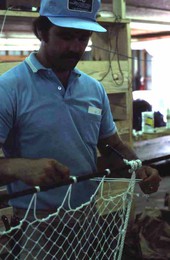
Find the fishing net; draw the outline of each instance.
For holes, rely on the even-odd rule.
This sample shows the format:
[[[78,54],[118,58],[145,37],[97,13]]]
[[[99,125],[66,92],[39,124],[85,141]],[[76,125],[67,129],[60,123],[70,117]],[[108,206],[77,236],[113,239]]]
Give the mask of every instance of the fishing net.
[[[91,179],[92,182],[98,182],[97,189],[89,201],[79,207],[72,209],[71,206],[66,211],[63,204],[71,199],[72,186],[77,184],[72,184],[68,185],[67,193],[61,206],[56,211],[49,214],[36,210],[37,194],[33,194],[28,208],[26,212],[21,212],[22,219],[15,219],[11,218],[11,222],[9,226],[0,225],[0,259],[9,260],[15,259],[28,260],[38,259],[53,260],[84,260],[88,259],[101,260],[106,260],[110,259],[117,260],[121,259],[128,222],[133,198],[135,183],[135,173],[133,173],[130,179],[113,179],[104,177]],[[114,189],[114,185],[121,182],[126,184],[124,189],[121,193],[115,194]],[[32,205],[35,210],[32,210]]]

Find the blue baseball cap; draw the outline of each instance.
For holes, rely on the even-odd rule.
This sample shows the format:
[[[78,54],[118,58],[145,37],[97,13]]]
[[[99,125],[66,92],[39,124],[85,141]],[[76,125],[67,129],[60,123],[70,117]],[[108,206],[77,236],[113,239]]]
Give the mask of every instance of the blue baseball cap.
[[[41,0],[40,10],[39,12],[41,16],[46,16],[54,25],[62,27],[78,29],[93,31],[98,32],[106,32],[106,29],[101,26],[96,20],[96,16],[98,11],[99,10],[101,1],[99,0]]]

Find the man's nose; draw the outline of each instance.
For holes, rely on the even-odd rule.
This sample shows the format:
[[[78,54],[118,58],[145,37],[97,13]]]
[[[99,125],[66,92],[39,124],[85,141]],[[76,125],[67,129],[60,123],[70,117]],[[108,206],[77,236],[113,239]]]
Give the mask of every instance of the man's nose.
[[[70,51],[78,52],[82,50],[82,44],[78,38],[75,38],[70,42],[69,47]]]

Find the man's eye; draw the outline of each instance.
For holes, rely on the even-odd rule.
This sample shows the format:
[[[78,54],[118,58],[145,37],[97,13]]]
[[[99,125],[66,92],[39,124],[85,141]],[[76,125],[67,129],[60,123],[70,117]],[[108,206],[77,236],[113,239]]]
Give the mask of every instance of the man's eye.
[[[64,40],[68,41],[73,39],[74,38],[70,35],[61,35],[61,38]]]
[[[76,38],[81,42],[87,42],[89,38],[88,36],[77,36],[77,37],[67,34],[63,35],[60,35],[60,37],[62,40],[69,41],[75,40]]]
[[[89,37],[85,36],[82,37],[81,38],[80,36],[79,41],[83,42],[87,42],[89,39]]]

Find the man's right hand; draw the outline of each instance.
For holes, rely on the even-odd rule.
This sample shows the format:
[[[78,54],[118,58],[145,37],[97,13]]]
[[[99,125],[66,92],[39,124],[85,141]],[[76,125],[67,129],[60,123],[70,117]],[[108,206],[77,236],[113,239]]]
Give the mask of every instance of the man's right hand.
[[[31,159],[18,158],[14,159],[1,159],[0,176],[0,180],[3,185],[4,182],[7,183],[17,180],[20,180],[28,185],[32,186],[51,185],[56,183],[56,184],[69,179],[69,168],[64,165],[58,162],[57,160],[44,158],[40,159]]]

